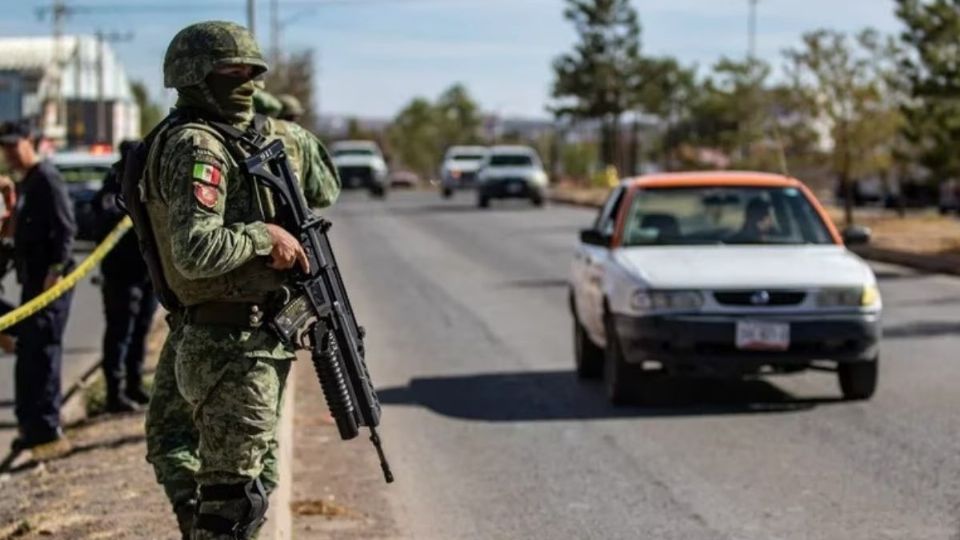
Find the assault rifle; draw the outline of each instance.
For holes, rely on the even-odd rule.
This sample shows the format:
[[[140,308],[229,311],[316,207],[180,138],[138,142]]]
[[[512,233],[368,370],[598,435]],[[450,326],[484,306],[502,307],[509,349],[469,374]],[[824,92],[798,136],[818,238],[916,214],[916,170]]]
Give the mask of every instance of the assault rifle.
[[[306,204],[299,182],[290,166],[283,142],[276,140],[260,148],[244,161],[243,166],[246,173],[275,194],[277,223],[298,239],[304,248],[310,265],[309,274],[296,269],[295,284],[288,289],[288,298],[281,310],[270,323],[282,338],[295,346],[311,350],[312,360],[328,406],[343,440],[357,438],[361,426],[369,427],[371,441],[376,449],[386,482],[393,483],[393,476],[376,429],[380,422],[381,408],[365,362],[364,329],[357,324],[328,236],[331,223],[315,214]]]

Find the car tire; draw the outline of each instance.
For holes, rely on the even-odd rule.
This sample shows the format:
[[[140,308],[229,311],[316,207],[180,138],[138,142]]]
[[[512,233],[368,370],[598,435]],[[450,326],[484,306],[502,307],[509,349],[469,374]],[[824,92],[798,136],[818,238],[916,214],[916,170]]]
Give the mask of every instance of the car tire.
[[[605,316],[606,344],[604,351],[604,384],[607,397],[613,405],[623,405],[629,402],[631,397],[630,390],[631,382],[629,365],[625,361],[621,343],[611,317],[609,314]]]
[[[488,197],[482,194],[478,195],[478,203],[477,203],[479,208],[488,208],[490,205],[490,201]]]
[[[532,205],[536,207],[543,207],[545,203],[544,197],[539,194],[533,194],[530,199]]]
[[[452,188],[444,187],[441,194],[444,199],[448,199],[452,197],[453,196],[453,192]]]
[[[574,317],[574,347],[576,371],[578,378],[586,380],[599,378],[603,375],[605,356],[604,350],[593,343],[588,334],[578,320]]]
[[[844,399],[851,401],[860,401],[870,399],[875,393],[878,381],[879,359],[873,361],[850,363],[843,363],[838,365],[838,379]]]

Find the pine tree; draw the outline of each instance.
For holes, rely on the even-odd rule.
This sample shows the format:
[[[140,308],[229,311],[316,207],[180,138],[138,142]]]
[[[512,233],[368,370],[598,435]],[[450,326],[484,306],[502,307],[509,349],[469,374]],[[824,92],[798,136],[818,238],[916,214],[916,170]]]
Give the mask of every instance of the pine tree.
[[[617,164],[617,145],[621,115],[631,107],[634,97],[631,85],[631,77],[640,70],[640,25],[638,15],[628,0],[566,0],[565,18],[573,24],[580,39],[572,51],[557,58],[554,63],[555,78],[552,96],[559,101],[553,111],[560,117],[600,120],[602,127],[601,159],[607,165]]]
[[[910,98],[903,109],[906,120],[902,133],[910,148],[906,157],[916,159],[926,170],[931,180],[940,181],[960,178],[960,65],[960,0],[897,0],[897,14],[906,27],[901,39],[910,51],[902,62],[901,71],[907,80]]]

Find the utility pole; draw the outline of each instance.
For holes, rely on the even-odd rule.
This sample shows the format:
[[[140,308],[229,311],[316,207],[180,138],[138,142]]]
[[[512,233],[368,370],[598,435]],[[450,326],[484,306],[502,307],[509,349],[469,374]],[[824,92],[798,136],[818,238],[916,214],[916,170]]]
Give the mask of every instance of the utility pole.
[[[757,5],[759,0],[748,0],[749,4],[748,38],[748,60],[754,60],[756,57],[756,42],[757,20]]]
[[[279,11],[278,0],[271,0],[270,7],[271,29],[271,66],[276,67],[279,63],[281,53],[280,50],[280,30]]]
[[[255,36],[255,0],[247,0],[247,26],[250,33]]]
[[[51,16],[53,24],[53,37],[54,41],[53,48],[53,64],[56,66],[55,71],[53,89],[53,98],[56,109],[56,125],[66,127],[66,102],[63,90],[63,74],[64,68],[62,43],[63,39],[63,30],[64,20],[68,13],[68,8],[63,0],[54,0],[51,9]]]
[[[115,43],[129,41],[133,39],[133,34],[129,32],[123,34],[115,32],[107,33],[97,30],[96,34],[97,46],[96,58],[97,74],[98,81],[97,86],[97,118],[96,141],[98,143],[108,142],[106,103],[105,94],[105,64],[104,66],[105,43]]]

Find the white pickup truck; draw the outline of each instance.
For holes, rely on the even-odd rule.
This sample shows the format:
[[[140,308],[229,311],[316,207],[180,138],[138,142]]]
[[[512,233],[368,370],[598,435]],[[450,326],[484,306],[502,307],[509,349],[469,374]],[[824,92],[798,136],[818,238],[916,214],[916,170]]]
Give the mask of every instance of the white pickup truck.
[[[388,166],[379,147],[375,141],[338,141],[331,146],[332,160],[338,171],[344,189],[366,188],[376,197],[385,197],[389,184]]]

